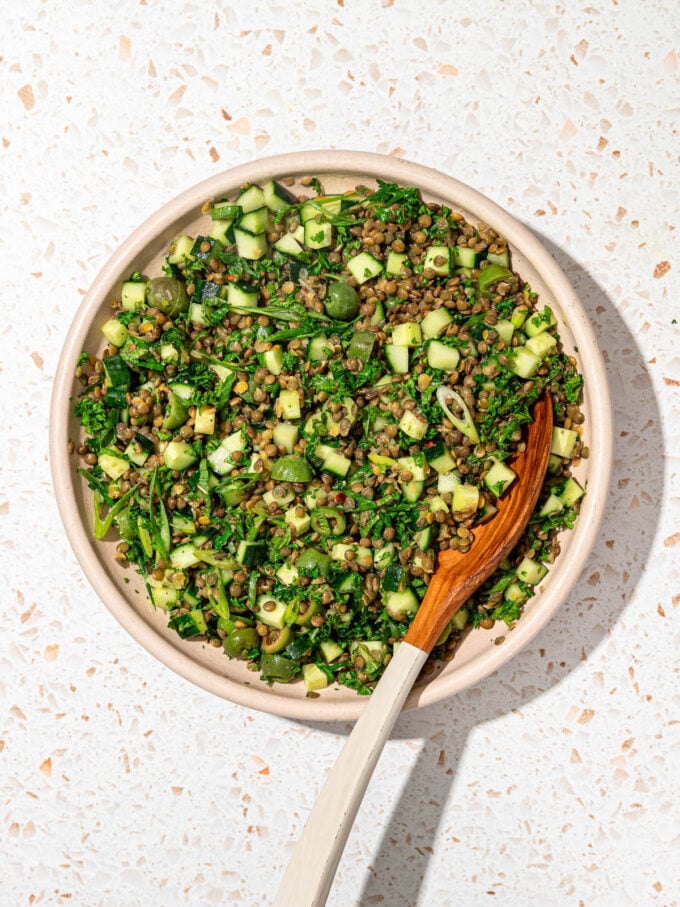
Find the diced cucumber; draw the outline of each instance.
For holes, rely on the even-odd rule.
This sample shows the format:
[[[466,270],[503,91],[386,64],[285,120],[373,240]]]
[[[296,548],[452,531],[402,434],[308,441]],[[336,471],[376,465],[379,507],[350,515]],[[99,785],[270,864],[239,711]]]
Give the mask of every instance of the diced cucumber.
[[[141,311],[145,306],[146,281],[126,281],[122,283],[121,294],[121,306],[126,311]]]
[[[513,349],[508,357],[510,370],[519,377],[526,379],[533,377],[536,373],[541,363],[540,358],[524,346],[520,346]]]
[[[516,473],[502,462],[491,458],[492,465],[484,478],[484,482],[486,486],[497,498],[501,497],[514,481],[517,477]]]
[[[428,526],[414,534],[414,541],[421,551],[426,551],[431,547],[432,535],[432,526]]]
[[[176,547],[170,553],[170,557],[169,561],[170,567],[176,570],[183,570],[202,562],[203,558],[201,547],[207,540],[207,536],[195,536],[192,541]]]
[[[376,336],[373,332],[362,330],[357,330],[352,335],[346,351],[347,358],[358,358],[364,362],[368,362],[370,358],[375,344]]]
[[[585,494],[584,490],[576,480],[570,477],[566,481],[562,489],[558,495],[565,505],[565,506],[570,507],[580,499]]]
[[[265,195],[262,188],[256,184],[252,184],[241,191],[236,199],[236,203],[240,206],[243,213],[247,213],[262,207],[266,204]]]
[[[266,255],[268,248],[266,233],[254,234],[246,231],[238,227],[233,229],[238,255],[249,260],[257,260]]]
[[[129,334],[127,328],[114,317],[105,321],[101,328],[101,331],[108,343],[115,347],[122,347],[128,339]]]
[[[301,409],[300,396],[298,390],[290,390],[286,389],[281,391],[275,405],[276,412],[279,417],[285,419],[299,419],[301,416]]]
[[[314,219],[310,219],[305,222],[304,227],[304,245],[311,249],[320,249],[330,247],[333,242],[333,228],[331,224],[327,222],[320,222]]]
[[[266,231],[269,223],[269,209],[265,206],[256,208],[244,213],[239,220],[238,224],[238,228],[252,234],[260,234]]]
[[[427,348],[427,356],[429,367],[450,371],[456,371],[460,360],[460,354],[457,348],[448,346],[440,341],[432,339]]]
[[[571,458],[578,435],[576,431],[559,427],[554,427],[552,432],[551,453],[566,459]]]
[[[376,277],[382,273],[383,269],[383,264],[367,252],[362,252],[350,260],[347,266],[350,272],[356,280],[358,284],[362,284],[368,280]]]
[[[194,239],[190,236],[186,234],[182,234],[170,244],[168,259],[168,263],[178,265],[188,261],[193,261],[194,257],[191,252],[194,245]]]
[[[117,456],[113,454],[103,452],[98,455],[98,464],[102,471],[114,481],[120,479],[130,468],[130,463],[124,456]]]
[[[336,543],[331,550],[331,559],[339,561],[345,561],[347,552],[351,551],[354,552],[356,560],[361,563],[366,559],[373,560],[373,550],[366,547],[342,543]]]
[[[237,547],[236,560],[241,564],[245,566],[252,566],[263,563],[268,557],[268,543],[261,541],[242,540]]]
[[[474,269],[477,264],[478,254],[473,248],[456,246],[451,248],[451,255],[453,264],[457,267]]]
[[[396,549],[394,543],[389,542],[380,549],[376,549],[373,555],[374,565],[375,569],[380,570],[384,569],[396,558]]]
[[[228,219],[216,220],[212,223],[208,236],[211,239],[216,240],[224,245],[230,245],[233,239],[233,217]]]
[[[527,596],[519,583],[510,583],[506,588],[504,592],[504,599],[515,604],[520,605],[526,601]]]
[[[276,629],[282,629],[285,625],[285,616],[287,607],[286,603],[278,600],[267,594],[263,594],[258,597],[256,605],[255,614],[258,620],[267,625]],[[275,606],[271,610],[265,609],[264,605],[271,603]]]
[[[431,268],[437,276],[448,275],[451,273],[451,259],[450,248],[445,246],[434,246],[427,247],[423,263],[425,269]]]
[[[441,475],[449,473],[455,468],[455,461],[448,450],[444,449],[439,455],[429,461],[433,469]]]
[[[151,599],[154,606],[167,611],[172,610],[179,602],[179,590],[163,586],[154,586],[151,590]]]
[[[504,341],[507,345],[511,343],[515,327],[510,320],[502,319],[497,321],[493,328],[498,334],[500,339]]]
[[[556,495],[551,493],[544,503],[539,512],[539,516],[542,517],[548,516],[555,513],[559,513],[564,509],[565,505],[561,498]]]
[[[337,643],[329,639],[327,640],[323,640],[319,645],[319,649],[326,663],[330,664],[342,655],[344,650]]]
[[[427,499],[429,511],[433,513],[441,512],[448,513],[450,509],[444,500],[439,496],[434,496]]]
[[[402,492],[405,499],[408,503],[413,503],[419,500],[424,490],[424,482],[413,480],[402,485]]]
[[[291,585],[295,583],[299,576],[297,568],[293,565],[286,563],[281,566],[277,571],[276,576],[284,585]]]
[[[479,503],[479,492],[476,486],[461,483],[456,485],[453,490],[453,494],[451,508],[452,512],[472,512],[477,510]]]
[[[248,307],[254,307],[258,305],[258,293],[256,289],[244,284],[231,283],[228,287],[227,294],[227,301],[230,306],[239,307],[247,306]]]
[[[189,307],[188,317],[191,322],[195,324],[206,325],[205,312],[202,303],[196,302],[192,302]]]
[[[332,347],[328,340],[327,336],[323,334],[319,334],[310,340],[307,350],[307,359],[311,362],[316,362],[325,361],[330,358]]]
[[[177,349],[171,344],[162,343],[160,347],[160,355],[161,359],[165,362],[174,361],[179,358],[179,353]]]
[[[547,355],[554,351],[557,345],[557,340],[550,333],[544,332],[534,336],[526,341],[525,348],[542,359]]]
[[[174,511],[170,522],[173,532],[177,532],[186,535],[194,535],[196,531],[196,526],[194,522],[190,517],[182,515],[179,511]]]
[[[398,346],[394,344],[384,344],[384,351],[385,357],[393,373],[398,374],[407,374],[409,371],[409,350],[408,346]]]
[[[268,208],[274,213],[297,203],[295,196],[284,187],[276,181],[272,179],[263,185],[262,189],[265,202]]]
[[[303,679],[307,693],[328,687],[328,680],[324,672],[314,663],[307,663],[302,666],[302,671]]]
[[[516,306],[511,315],[511,322],[514,328],[518,329],[522,328],[529,313],[526,307],[522,306]]]
[[[284,489],[284,493],[279,496],[274,495],[273,491],[268,491],[263,494],[263,501],[268,507],[275,503],[278,507],[283,507],[290,503],[294,500],[295,496],[293,491]]]
[[[311,517],[309,513],[305,511],[301,516],[297,512],[297,507],[291,507],[285,514],[284,518],[286,523],[290,526],[294,533],[298,537],[309,530],[311,523]]]
[[[242,214],[242,209],[240,205],[235,204],[227,199],[223,199],[218,201],[213,202],[211,210],[211,218],[216,221],[228,220],[232,220]]]
[[[385,316],[384,306],[381,300],[377,300],[375,303],[375,310],[373,314],[370,319],[370,325],[375,326],[384,326]]]
[[[149,456],[149,451],[143,448],[136,439],[140,437],[138,434],[135,439],[131,440],[125,449],[124,454],[128,459],[138,467],[142,467],[148,458]]]
[[[393,330],[391,340],[393,345],[400,347],[414,347],[419,346],[422,342],[422,333],[420,324],[413,322],[405,322],[396,325]]]
[[[428,471],[428,466],[427,462],[421,464],[417,464],[413,456],[398,458],[396,461],[401,471],[407,471],[411,473],[411,479],[417,481],[423,481],[426,479]]]
[[[281,346],[277,344],[272,347],[272,349],[265,351],[262,355],[262,364],[271,374],[276,375],[281,374],[283,362],[283,350]]]
[[[391,276],[401,276],[403,270],[410,267],[410,264],[408,254],[389,251],[385,268],[386,273]]]
[[[431,311],[422,319],[421,323],[422,334],[425,339],[430,339],[438,337],[442,335],[453,321],[453,318],[446,308],[442,307]]]
[[[239,430],[225,437],[217,448],[211,453],[207,457],[208,462],[213,471],[219,475],[226,475],[234,469],[235,464],[231,456],[237,451],[242,452],[246,449],[246,444],[242,430]]]
[[[298,426],[286,422],[278,423],[274,426],[272,437],[273,443],[280,447],[285,447],[288,453],[292,453],[295,445],[299,437],[299,430]]]
[[[328,195],[324,196],[319,196],[304,203],[300,210],[300,219],[303,224],[316,217],[332,217],[340,213],[342,209],[343,196],[339,195]]]
[[[346,476],[351,466],[352,462],[349,458],[331,448],[323,459],[322,467],[324,471],[329,472],[340,477]]]
[[[173,430],[183,425],[187,417],[190,405],[188,400],[184,399],[174,390],[172,390],[167,408],[162,425],[163,429],[168,430]]]
[[[525,322],[524,329],[528,337],[534,337],[544,332],[557,323],[551,309],[547,305],[542,311],[534,314]]]
[[[458,610],[451,620],[452,629],[460,630],[464,629],[468,622],[469,618],[469,613],[467,609],[463,607]]]
[[[526,557],[524,557],[517,569],[517,578],[533,586],[538,584],[548,573],[548,568],[536,560]]]
[[[508,268],[510,267],[510,256],[509,249],[506,248],[502,253],[496,253],[488,252],[486,258],[492,264],[496,264]]]
[[[299,259],[304,257],[304,250],[300,244],[292,233],[286,233],[278,241],[274,243],[274,248],[283,254],[294,259]]]
[[[428,427],[428,423],[424,418],[409,410],[406,410],[400,420],[398,425],[399,429],[407,435],[415,440],[421,440],[427,431]]]
[[[185,441],[170,441],[163,452],[164,465],[168,468],[172,470],[182,471],[192,465],[198,460],[198,456],[191,446]]]
[[[452,472],[447,472],[449,473],[439,475],[437,482],[437,489],[440,494],[449,493],[453,494],[457,485],[459,485],[461,481],[458,475]]]
[[[551,453],[548,460],[548,466],[547,471],[549,475],[554,475],[558,474],[562,466],[563,462],[562,458],[556,455]]]
[[[206,405],[197,407],[194,426],[195,432],[201,434],[213,434],[215,430],[216,412],[216,406]]]
[[[410,588],[403,591],[391,592],[387,594],[386,598],[385,607],[391,618],[398,621],[406,619],[407,616],[416,612],[419,606],[419,601],[414,592]]]

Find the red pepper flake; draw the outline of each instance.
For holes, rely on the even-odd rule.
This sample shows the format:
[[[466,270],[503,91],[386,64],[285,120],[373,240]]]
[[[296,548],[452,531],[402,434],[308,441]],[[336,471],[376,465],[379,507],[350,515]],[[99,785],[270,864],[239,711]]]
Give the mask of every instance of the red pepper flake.
[[[230,274],[227,276],[227,280],[231,282],[233,282],[237,280],[237,276],[234,274]]]
[[[432,440],[428,441],[424,444],[425,449],[426,448],[430,448],[434,446],[435,442]]]
[[[335,502],[338,503],[343,503],[346,499],[347,495],[341,492],[337,492],[335,498]]]

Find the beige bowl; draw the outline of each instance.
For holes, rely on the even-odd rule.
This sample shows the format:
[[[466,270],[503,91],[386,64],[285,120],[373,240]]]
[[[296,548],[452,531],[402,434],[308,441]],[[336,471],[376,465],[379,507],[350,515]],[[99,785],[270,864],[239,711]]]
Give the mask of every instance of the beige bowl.
[[[366,700],[344,687],[327,688],[318,699],[307,699],[302,682],[268,687],[240,661],[230,661],[221,651],[197,641],[184,641],[167,629],[166,613],[152,610],[138,576],[132,569],[124,571],[114,564],[115,539],[94,542],[91,493],[77,472],[79,459],[67,453],[68,440],[79,436],[70,400],[80,389],[73,376],[77,358],[83,349],[93,352],[104,348],[100,328],[122,280],[135,270],[157,275],[171,240],[184,231],[195,236],[206,219],[200,208],[206,200],[232,194],[245,182],[262,182],[270,178],[319,176],[327,192],[337,192],[359,184],[374,185],[377,178],[420,187],[425,200],[441,202],[461,211],[472,222],[486,222],[509,240],[514,267],[556,312],[566,352],[574,350],[584,377],[585,440],[591,451],[590,458],[579,465],[576,476],[588,489],[575,530],[564,534],[561,555],[512,633],[504,627],[470,632],[458,648],[454,660],[415,686],[406,703],[407,710],[437,702],[470,686],[500,667],[529,642],[550,619],[577,580],[591,551],[604,509],[609,481],[613,434],[610,398],[602,357],[586,313],[565,276],[539,241],[509,214],[475,190],[437,171],[392,157],[358,152],[316,151],[270,157],[232,169],[196,185],[163,207],[131,235],[100,272],[74,318],[57,368],[51,405],[50,456],[53,480],[60,513],[73,550],[92,586],[116,618],[148,651],[179,674],[203,688],[233,702],[283,716],[316,720],[346,720],[358,717]],[[502,647],[492,644],[501,631],[507,637]]]

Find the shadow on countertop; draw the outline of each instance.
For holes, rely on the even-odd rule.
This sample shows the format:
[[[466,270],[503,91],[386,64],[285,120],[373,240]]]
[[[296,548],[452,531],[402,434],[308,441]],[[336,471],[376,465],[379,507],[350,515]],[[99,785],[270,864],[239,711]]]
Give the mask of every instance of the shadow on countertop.
[[[541,696],[566,676],[600,645],[624,611],[645,567],[656,532],[664,489],[664,442],[659,407],[648,370],[633,336],[602,287],[570,256],[536,231],[532,231],[548,250],[572,283],[590,318],[604,355],[614,408],[615,455],[608,503],[597,543],[579,581],[557,615],[532,644],[494,674],[451,700],[401,715],[393,733],[393,739],[425,739],[409,778],[404,779],[403,789],[366,876],[358,903],[365,904],[382,895],[393,906],[416,904],[468,736],[473,729]],[[642,490],[635,520],[624,520],[614,506],[617,493],[629,478]],[[351,729],[350,723],[300,722],[307,727],[335,735],[347,735]],[[588,581],[595,572],[600,573],[596,598]],[[447,728],[429,742],[433,726]],[[566,633],[554,628],[557,623],[574,630]]]

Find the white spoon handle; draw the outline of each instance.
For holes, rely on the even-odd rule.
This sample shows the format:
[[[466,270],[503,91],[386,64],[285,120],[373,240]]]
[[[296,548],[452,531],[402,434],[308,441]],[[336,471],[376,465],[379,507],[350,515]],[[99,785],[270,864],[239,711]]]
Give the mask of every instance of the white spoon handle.
[[[327,778],[304,828],[275,899],[273,907],[324,907],[341,856],[358,810],[376,764],[404,702],[427,658],[427,653],[409,643],[401,642],[395,655],[386,669]]]

